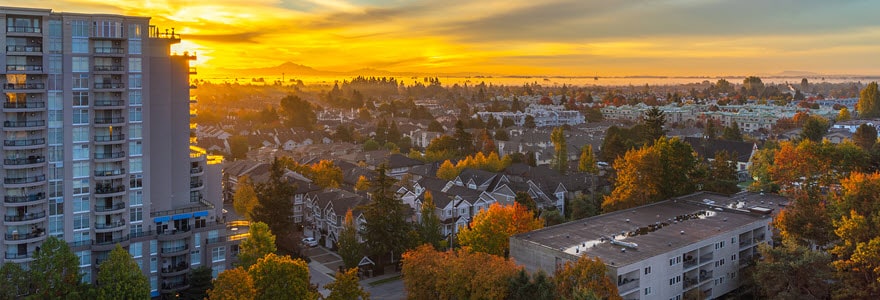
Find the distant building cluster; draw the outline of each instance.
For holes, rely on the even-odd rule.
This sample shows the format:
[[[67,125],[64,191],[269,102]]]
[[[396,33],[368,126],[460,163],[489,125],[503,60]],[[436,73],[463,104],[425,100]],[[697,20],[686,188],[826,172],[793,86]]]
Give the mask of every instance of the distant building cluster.
[[[567,110],[561,105],[548,105],[530,104],[525,110],[525,112],[476,112],[478,117],[485,122],[492,118],[496,119],[500,124],[505,118],[513,120],[515,125],[520,126],[525,126],[525,121],[527,116],[533,116],[536,127],[560,126],[565,125],[574,126],[586,123],[585,117],[579,111],[573,110]]]

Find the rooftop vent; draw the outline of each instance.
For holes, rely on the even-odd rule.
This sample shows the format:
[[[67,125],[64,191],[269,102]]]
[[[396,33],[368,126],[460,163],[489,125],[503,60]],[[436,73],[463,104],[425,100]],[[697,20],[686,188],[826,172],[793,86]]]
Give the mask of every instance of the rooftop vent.
[[[625,253],[626,252],[626,248],[621,248],[621,252]]]
[[[625,221],[625,222],[629,223],[630,221],[631,220],[627,218]]]
[[[680,231],[680,234],[683,235],[685,234],[685,231],[681,230],[683,231]]]

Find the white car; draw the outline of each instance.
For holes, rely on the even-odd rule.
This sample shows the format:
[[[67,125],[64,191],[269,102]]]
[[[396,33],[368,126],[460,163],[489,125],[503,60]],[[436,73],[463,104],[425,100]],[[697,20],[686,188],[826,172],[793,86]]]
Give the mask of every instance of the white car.
[[[318,245],[318,241],[311,237],[307,237],[302,239],[302,243],[307,246],[311,247],[315,247]]]

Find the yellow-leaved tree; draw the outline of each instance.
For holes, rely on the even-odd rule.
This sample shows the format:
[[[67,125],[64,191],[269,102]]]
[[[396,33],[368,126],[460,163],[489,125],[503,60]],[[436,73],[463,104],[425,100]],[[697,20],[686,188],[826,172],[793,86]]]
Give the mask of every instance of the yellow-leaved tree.
[[[509,250],[509,239],[512,235],[542,228],[544,222],[525,207],[516,203],[506,206],[495,203],[486,210],[480,211],[471,222],[469,227],[462,227],[458,236],[459,241],[462,245],[473,251],[482,252],[503,257],[507,257]]]

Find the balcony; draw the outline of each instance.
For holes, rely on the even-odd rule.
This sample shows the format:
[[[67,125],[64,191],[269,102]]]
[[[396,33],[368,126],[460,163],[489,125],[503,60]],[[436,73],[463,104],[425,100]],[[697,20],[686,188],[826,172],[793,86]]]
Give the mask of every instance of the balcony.
[[[162,268],[161,271],[162,275],[165,276],[170,277],[175,276],[182,275],[188,272],[190,268],[188,263],[182,261],[173,266],[167,266]]]
[[[95,89],[123,89],[125,88],[125,84],[121,82],[111,82],[107,83],[95,83],[94,86]]]
[[[128,223],[121,221],[116,221],[118,222],[104,223],[95,223],[95,228],[96,232],[101,231],[101,232],[105,232],[117,230],[122,229]]]
[[[121,125],[125,123],[125,119],[122,117],[95,117],[94,122],[94,124],[99,125]]]
[[[124,151],[116,151],[118,152],[114,152],[96,153],[94,154],[94,158],[97,160],[119,159],[124,158],[125,158],[126,154]]]
[[[21,33],[38,34],[42,33],[41,29],[40,27],[24,26],[7,26],[7,33]]]
[[[46,142],[44,138],[34,138],[32,139],[15,139],[9,140],[11,139],[4,140],[4,147],[29,147],[36,148],[33,146],[43,146]]]
[[[3,125],[5,129],[20,130],[34,130],[39,129],[46,126],[46,120],[26,120],[24,121],[4,121]]]
[[[43,70],[43,66],[41,65],[7,65],[6,67],[6,71],[9,72],[42,72]]]
[[[95,65],[92,69],[96,72],[123,72],[124,70],[124,66],[120,65]]]
[[[713,277],[713,271],[711,270],[700,270],[699,281],[701,283],[712,279]]]
[[[5,240],[8,242],[14,242],[17,244],[35,242],[46,238],[45,231],[42,229],[38,229],[29,233],[17,233],[5,234]]]
[[[194,167],[190,169],[191,174],[195,175],[197,174],[201,174],[203,171],[203,167],[201,166],[197,166],[199,167]]]
[[[167,293],[173,293],[177,291],[185,289],[189,287],[188,283],[184,280],[185,281],[175,282],[164,282],[162,283],[160,292]]]
[[[116,55],[120,55],[125,54],[125,52],[123,48],[119,47],[94,47],[93,49],[94,54],[99,55],[105,54]]]
[[[96,143],[110,143],[124,141],[125,137],[125,135],[121,133],[117,133],[119,134],[105,135],[96,135],[95,134],[94,139]]]
[[[126,191],[125,186],[121,185],[114,186],[108,185],[99,185],[101,184],[97,185],[94,192],[95,194],[106,195],[119,193],[123,193]]]
[[[108,206],[106,205],[96,205],[95,208],[95,212],[100,213],[119,213],[126,208],[126,207],[125,203],[121,202]]]
[[[7,83],[3,86],[6,91],[17,91],[38,90],[45,90],[45,83]]]
[[[185,228],[177,230],[166,230],[158,232],[158,241],[169,241],[181,239],[185,238],[189,238],[192,234],[191,233],[191,228],[187,226]]]
[[[711,262],[714,258],[713,252],[711,252],[700,256],[699,261],[700,264],[705,264],[703,263]]]
[[[29,223],[29,221],[33,221],[38,220],[45,219],[46,215],[45,211],[41,212],[35,213],[28,213],[23,215],[15,216],[4,216],[4,222],[9,224],[5,224],[8,226],[23,225],[21,224],[11,224],[14,223]]]
[[[188,253],[189,248],[187,244],[183,244],[185,245],[177,246],[178,247],[161,248],[161,255],[167,257],[177,256]]]
[[[33,258],[33,252],[29,253],[5,253],[5,259],[10,260],[24,260]]]
[[[95,170],[94,172],[94,176],[97,177],[115,177],[119,176],[126,175],[126,171],[125,168],[118,168],[120,169],[100,170]]]
[[[5,102],[3,106],[5,110],[12,112],[17,111],[21,111],[40,110],[44,109],[46,106],[44,101],[20,101],[18,102]]]
[[[196,182],[191,182],[190,187],[192,189],[200,189],[204,187],[204,182],[200,181],[194,181]]]
[[[639,279],[637,278],[632,279],[630,278],[624,278],[619,284],[618,289],[620,294],[624,294],[628,293],[633,290],[639,288]]]
[[[46,180],[46,176],[44,175],[37,175],[35,176],[10,177],[8,177],[4,178],[4,183],[8,185],[11,184],[26,184],[44,181]]]
[[[4,166],[14,166],[25,167],[28,165],[40,164],[46,161],[44,156],[30,156],[26,158],[8,158],[4,159]]]
[[[16,45],[7,45],[6,50],[8,52],[17,52],[30,53],[41,54],[42,52],[42,46],[38,45],[30,45],[26,46]]]
[[[699,277],[693,276],[685,276],[683,280],[684,281],[683,285],[683,289],[687,290],[688,289],[694,286],[698,283],[699,283],[698,278]]]
[[[125,243],[130,240],[129,235],[124,235],[124,236],[113,238],[96,239],[93,244],[92,251],[108,251],[114,249],[116,244],[121,244],[124,248],[129,243]]]
[[[4,196],[4,202],[12,204],[29,204],[33,202],[46,200],[46,194],[42,192],[21,196],[12,196],[8,195]]]
[[[124,101],[119,99],[115,100],[96,100],[94,103],[94,107],[98,108],[115,107],[124,107]]]

